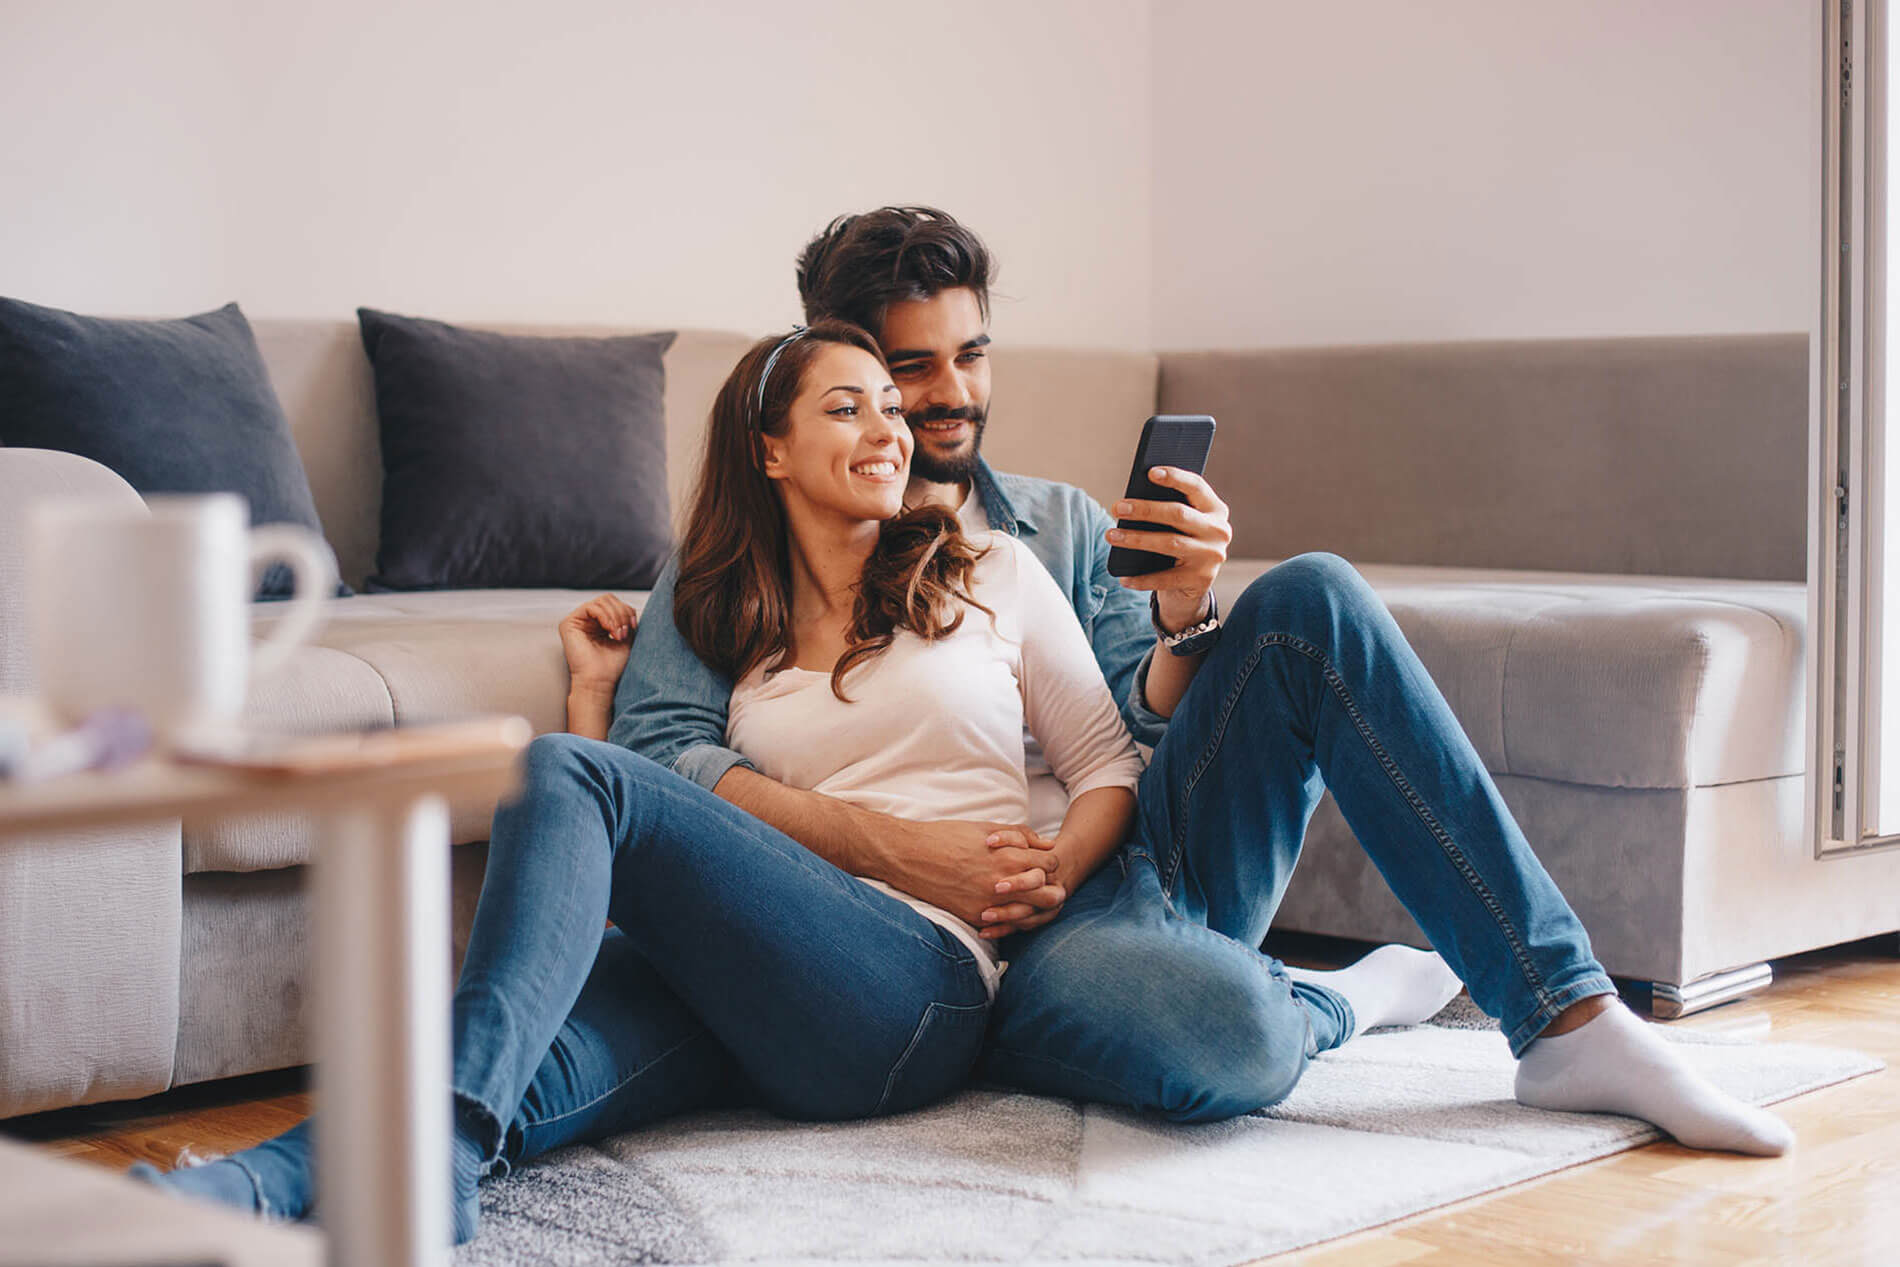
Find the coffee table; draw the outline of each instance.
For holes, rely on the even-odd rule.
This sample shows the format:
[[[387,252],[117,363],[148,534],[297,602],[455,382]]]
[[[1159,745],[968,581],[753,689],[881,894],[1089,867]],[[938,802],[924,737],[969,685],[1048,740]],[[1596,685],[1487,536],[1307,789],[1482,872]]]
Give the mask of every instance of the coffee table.
[[[0,1267],[131,1267],[136,1264],[219,1267],[321,1267],[325,1258],[324,1240],[315,1227],[277,1224],[202,1203],[186,1201],[89,1163],[58,1157],[37,1146],[0,1138]]]
[[[301,763],[288,753],[279,770],[250,769],[149,758],[117,771],[76,774],[35,784],[0,784],[0,836],[176,818],[199,821],[266,810],[304,812],[320,825],[321,840],[313,858],[319,1189],[330,1262],[359,1267],[405,1267],[446,1263],[449,1249],[449,801],[506,796],[518,782],[519,756],[532,734],[525,719],[509,717],[411,728],[305,748]]]

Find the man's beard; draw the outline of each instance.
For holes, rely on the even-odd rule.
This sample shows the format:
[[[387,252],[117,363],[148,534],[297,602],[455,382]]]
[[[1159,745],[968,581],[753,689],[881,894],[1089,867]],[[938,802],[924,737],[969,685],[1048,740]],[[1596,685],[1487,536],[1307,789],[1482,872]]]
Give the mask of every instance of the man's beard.
[[[958,420],[971,422],[972,426],[969,447],[959,455],[948,458],[939,458],[927,451],[921,431],[914,441],[912,460],[912,476],[933,483],[961,483],[973,478],[978,468],[980,446],[987,420],[987,411],[974,406],[955,408],[932,406],[907,415],[907,420],[915,429],[919,424]]]

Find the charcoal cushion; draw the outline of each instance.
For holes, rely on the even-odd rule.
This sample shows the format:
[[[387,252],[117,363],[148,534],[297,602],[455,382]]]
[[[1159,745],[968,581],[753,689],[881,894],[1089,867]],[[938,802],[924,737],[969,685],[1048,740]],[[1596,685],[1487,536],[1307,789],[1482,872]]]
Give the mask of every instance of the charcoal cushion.
[[[384,470],[380,542],[370,590],[535,587],[638,589],[650,587],[671,549],[663,410],[664,356],[674,333],[599,338],[518,336],[359,308],[361,339],[372,363]]]
[[[236,492],[248,499],[253,524],[288,522],[322,535],[308,480],[249,325],[237,304],[178,319],[142,320],[93,317],[0,297],[0,445],[71,452],[108,466],[142,494]],[[259,598],[288,597],[292,582],[288,569],[276,564],[264,572]]]

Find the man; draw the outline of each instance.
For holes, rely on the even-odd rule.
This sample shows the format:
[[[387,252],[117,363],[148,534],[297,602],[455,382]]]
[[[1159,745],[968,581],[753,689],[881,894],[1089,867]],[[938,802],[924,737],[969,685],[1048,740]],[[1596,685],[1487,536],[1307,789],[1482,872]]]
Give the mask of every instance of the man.
[[[1132,841],[1090,877],[1039,832],[1059,820],[1063,793],[1031,755],[1033,824],[907,823],[773,782],[723,745],[730,683],[692,657],[672,624],[670,568],[656,585],[618,692],[611,736],[766,820],[846,871],[880,880],[957,914],[1004,944],[1009,965],[994,1006],[985,1075],[1026,1089],[1155,1110],[1179,1120],[1216,1120],[1276,1102],[1291,1089],[1309,1058],[1369,1027],[1428,1018],[1464,981],[1487,1013],[1501,1017],[1519,1066],[1518,1098],[1542,1107],[1639,1115],[1692,1145],[1774,1154],[1790,1139],[1780,1120],[1714,1092],[1618,1003],[1580,925],[1533,854],[1456,719],[1379,599],[1344,559],[1302,554],[1257,579],[1224,617],[1212,595],[1231,537],[1228,508],[1204,479],[1183,470],[1151,473],[1187,502],[1117,504],[1115,517],[1161,523],[1163,532],[1123,532],[1078,488],[993,471],[979,454],[990,411],[987,248],[967,227],[931,208],[889,207],[833,221],[801,254],[797,275],[808,320],[839,317],[866,327],[885,350],[916,443],[908,500],[951,507],[968,528],[1006,531],[1024,540],[1065,591],[1134,737],[1153,748]],[[1289,970],[1259,951],[1322,791],[1329,788],[1360,841],[1445,958],[1391,946],[1336,974]],[[1178,560],[1164,572],[1118,581],[1105,570],[1111,545],[1151,550]],[[1025,857],[1042,860],[1045,884],[999,901],[995,880],[1022,870]]]

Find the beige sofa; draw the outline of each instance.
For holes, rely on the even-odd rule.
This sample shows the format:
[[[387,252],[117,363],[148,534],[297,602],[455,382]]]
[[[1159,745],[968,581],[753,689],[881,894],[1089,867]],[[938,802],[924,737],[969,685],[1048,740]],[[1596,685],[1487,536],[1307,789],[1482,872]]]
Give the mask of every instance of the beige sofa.
[[[1212,471],[1238,526],[1227,597],[1283,557],[1320,548],[1351,558],[1385,599],[1480,751],[1532,843],[1575,903],[1612,973],[1657,984],[1663,1012],[1701,1002],[1695,983],[1799,949],[1900,928],[1900,853],[1815,863],[1802,834],[1806,340],[1795,335],[1160,354],[999,348],[988,454],[1000,468],[1069,479],[1105,500],[1117,494],[1141,420],[1155,410],[1214,412],[1221,424]],[[303,882],[311,835],[287,817],[181,831],[176,824],[79,841],[0,840],[0,1117],[298,1063],[305,1058]],[[323,728],[507,710],[546,730],[561,726],[566,677],[553,625],[582,593],[515,590],[366,595],[337,603],[319,644],[253,692],[251,715],[272,726]],[[256,330],[346,579],[359,584],[373,564],[381,478],[369,370],[352,323],[263,321]],[[1419,938],[1363,857],[1328,796],[1276,926],[1369,939]],[[31,688],[21,648],[17,515],[31,496],[70,488],[126,488],[101,467],[59,455],[0,449],[0,695]],[[669,481],[676,508],[691,478],[698,432],[716,386],[749,341],[737,333],[684,332],[667,356]],[[471,914],[491,805],[454,812],[458,936]],[[280,612],[260,604],[260,630]]]

